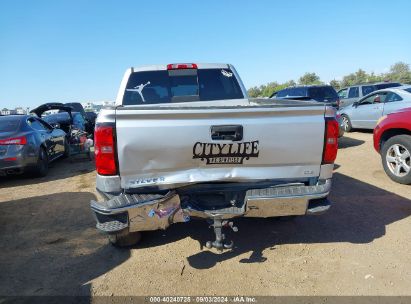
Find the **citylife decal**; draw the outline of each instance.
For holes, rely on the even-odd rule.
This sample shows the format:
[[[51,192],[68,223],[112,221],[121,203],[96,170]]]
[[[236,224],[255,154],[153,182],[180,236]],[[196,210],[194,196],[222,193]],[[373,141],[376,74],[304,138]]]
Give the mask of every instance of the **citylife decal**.
[[[259,141],[235,143],[224,144],[210,143],[204,143],[198,142],[194,144],[193,149],[193,159],[201,159],[202,161],[206,160],[206,164],[243,164],[244,159],[248,160],[252,157],[259,157]]]

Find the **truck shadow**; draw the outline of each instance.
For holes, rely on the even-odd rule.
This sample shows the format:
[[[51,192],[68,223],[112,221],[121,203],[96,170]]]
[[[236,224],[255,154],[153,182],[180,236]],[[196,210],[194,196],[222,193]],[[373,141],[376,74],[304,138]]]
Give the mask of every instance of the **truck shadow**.
[[[371,129],[366,129],[357,128],[353,129],[353,132],[360,133],[364,133],[373,134],[373,131],[375,130]]]
[[[228,238],[234,241],[235,249],[221,253],[214,253],[214,251],[204,250],[187,258],[190,265],[195,268],[200,269],[210,268],[221,262],[251,251],[250,258],[240,260],[241,263],[259,263],[267,261],[262,252],[267,249],[273,249],[277,246],[283,244],[348,242],[362,244],[368,243],[385,235],[387,225],[411,216],[411,200],[344,175],[335,172],[334,177],[334,184],[330,198],[333,203],[332,207],[326,214],[319,216],[306,216],[298,217],[292,221],[285,222],[280,219],[264,219],[242,218],[233,221],[239,229],[238,233],[229,233]],[[168,230],[148,233],[146,240],[141,245],[147,247],[161,245],[165,242],[172,242],[185,237],[188,235],[202,244],[214,237],[212,230],[207,228],[207,223],[193,220],[191,223],[171,226]]]
[[[97,232],[89,206],[89,201],[95,198],[94,194],[87,192],[67,192],[33,197],[0,203],[1,208],[0,219],[0,270],[0,294],[10,296],[41,295],[68,295],[72,296],[83,295],[88,296],[91,292],[91,280],[108,272],[125,261],[131,256],[129,250],[120,250],[108,245],[107,238]]]
[[[88,202],[96,197],[88,192],[65,192],[10,201],[0,202],[2,209],[0,216],[0,270],[0,295],[91,295],[92,291],[90,281],[109,272],[130,258],[130,249],[120,250],[109,245],[105,236],[97,232]],[[199,243],[199,252],[187,257],[188,264],[195,269],[209,269],[222,262],[248,253],[248,258],[241,259],[239,263],[263,263],[267,261],[263,251],[285,244],[347,242],[365,244],[385,235],[387,226],[411,215],[411,201],[400,196],[341,174],[334,173],[334,186],[330,197],[334,204],[330,211],[322,216],[300,217],[294,220],[285,222],[280,219],[262,219],[242,218],[233,220],[240,232],[226,235],[236,243],[234,250],[217,253],[206,249],[202,250],[201,245],[215,237],[205,221],[194,220],[188,223],[172,225],[168,230],[148,232],[142,242],[131,249],[149,248],[174,242],[190,236]]]
[[[345,136],[338,139],[338,147],[339,149],[343,149],[347,148],[354,147],[364,144],[365,142],[364,140],[360,140]]]

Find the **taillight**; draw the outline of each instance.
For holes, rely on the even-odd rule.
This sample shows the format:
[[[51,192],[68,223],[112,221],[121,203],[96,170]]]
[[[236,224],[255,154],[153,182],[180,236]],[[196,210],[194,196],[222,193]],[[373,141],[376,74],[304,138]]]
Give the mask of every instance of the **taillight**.
[[[116,162],[114,132],[114,127],[110,125],[96,125],[95,130],[94,138],[95,144],[95,153],[96,169],[98,174],[103,175],[113,175],[117,174],[117,167]]]
[[[340,99],[337,99],[336,103],[337,105],[337,109],[339,109],[340,105]]]
[[[333,164],[337,156],[338,146],[338,142],[339,126],[337,120],[334,118],[326,118],[325,121],[326,124],[325,129],[325,138],[323,155],[322,164]]]
[[[17,157],[10,157],[8,158],[4,158],[4,161],[16,161],[17,159]]]
[[[181,64],[168,64],[167,66],[167,70],[184,69],[197,69],[197,64],[191,63],[185,63]]]
[[[27,140],[25,136],[20,136],[22,137],[19,137],[3,139],[0,140],[0,145],[25,145],[27,142]]]

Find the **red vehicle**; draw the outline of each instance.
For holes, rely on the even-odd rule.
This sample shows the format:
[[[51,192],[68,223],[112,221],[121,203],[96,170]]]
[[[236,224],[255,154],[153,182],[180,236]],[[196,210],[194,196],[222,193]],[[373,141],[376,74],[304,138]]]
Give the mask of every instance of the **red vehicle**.
[[[377,152],[379,152],[382,158],[382,164],[387,175],[393,180],[399,183],[406,184],[411,184],[411,166],[410,162],[411,154],[411,108],[407,108],[382,117],[378,122],[376,127],[374,130],[374,146]]]

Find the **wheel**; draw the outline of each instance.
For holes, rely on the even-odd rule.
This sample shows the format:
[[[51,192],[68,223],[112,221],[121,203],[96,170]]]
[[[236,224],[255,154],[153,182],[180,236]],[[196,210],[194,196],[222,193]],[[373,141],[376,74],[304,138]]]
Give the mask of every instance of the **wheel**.
[[[109,240],[112,245],[116,247],[128,247],[137,244],[141,239],[141,232],[131,232],[126,231],[118,233],[109,235]]]
[[[382,163],[385,171],[388,176],[394,181],[403,184],[411,184],[411,166],[410,162],[411,154],[411,135],[398,135],[391,138],[384,143],[381,151]]]
[[[48,171],[48,156],[46,152],[45,148],[41,147],[40,149],[38,158],[37,163],[34,169],[34,174],[39,177],[43,177],[47,175]]]
[[[346,115],[344,114],[340,117],[342,118],[343,126],[345,132],[351,132],[352,128],[352,127],[349,117]]]

